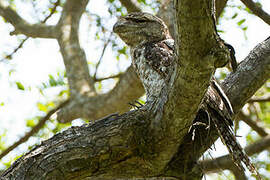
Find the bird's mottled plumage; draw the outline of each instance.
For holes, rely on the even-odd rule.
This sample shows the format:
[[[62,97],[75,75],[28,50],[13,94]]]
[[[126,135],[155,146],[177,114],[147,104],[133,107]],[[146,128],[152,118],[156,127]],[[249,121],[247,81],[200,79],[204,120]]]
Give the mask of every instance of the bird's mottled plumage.
[[[174,42],[171,38],[167,27],[163,21],[157,17],[147,13],[131,13],[124,17],[121,17],[113,27],[113,31],[118,34],[125,43],[131,47],[132,63],[133,67],[143,83],[146,93],[147,99],[146,104],[154,101],[159,98],[163,88],[168,86],[174,67],[175,54],[174,47]],[[199,112],[206,113],[214,124],[223,142],[227,147],[236,165],[242,170],[244,170],[241,161],[248,167],[248,169],[256,174],[256,170],[234,136],[232,128],[232,119],[233,111],[230,102],[220,87],[214,79],[212,79]]]
[[[169,80],[169,76],[170,70],[173,66],[174,57],[174,53],[173,48],[171,44],[172,39],[167,39],[157,42],[149,42],[135,47],[131,49],[132,59],[132,64],[135,70],[143,83],[146,92],[147,102],[153,101],[158,98],[162,89],[166,84]]]

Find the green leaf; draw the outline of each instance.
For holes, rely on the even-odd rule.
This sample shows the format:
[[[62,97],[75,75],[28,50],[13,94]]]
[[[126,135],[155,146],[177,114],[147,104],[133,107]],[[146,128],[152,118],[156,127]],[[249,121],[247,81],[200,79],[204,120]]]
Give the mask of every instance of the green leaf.
[[[125,45],[123,48],[118,50],[118,53],[121,54],[126,54],[127,47]]]
[[[0,152],[7,148],[6,145],[6,137],[7,131],[5,128],[4,131],[1,135],[0,133]]]
[[[139,4],[140,3],[146,4],[146,1],[144,0],[138,0]]]
[[[50,86],[55,87],[53,86],[57,86],[57,81],[55,79],[52,75],[49,75],[49,82]]]
[[[38,103],[37,106],[40,111],[47,112],[47,108],[44,104]]]
[[[101,82],[98,82],[97,85],[97,89],[100,90],[102,89],[102,86]]]
[[[243,24],[246,20],[247,19],[243,19],[237,22],[237,23],[239,26]]]
[[[22,83],[17,81],[16,84],[18,89],[21,90],[25,90],[24,85],[23,87]]]
[[[15,69],[11,69],[9,72],[9,76],[11,76],[15,71]]]
[[[242,30],[245,31],[246,31],[248,27],[246,26],[247,27],[243,27]]]
[[[47,106],[50,107],[55,107],[55,103],[52,101],[51,101],[47,103]]]
[[[238,13],[235,13],[232,17],[232,19],[236,18],[238,15]]]
[[[29,119],[28,121],[27,119],[26,126],[29,127],[34,127],[36,124],[34,119]]]

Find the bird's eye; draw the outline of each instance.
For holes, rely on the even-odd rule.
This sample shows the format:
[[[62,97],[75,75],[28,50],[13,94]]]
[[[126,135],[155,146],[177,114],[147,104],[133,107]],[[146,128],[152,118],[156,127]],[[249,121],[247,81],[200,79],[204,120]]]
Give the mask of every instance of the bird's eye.
[[[133,19],[134,22],[141,23],[147,22],[147,20],[143,19]]]
[[[149,22],[145,19],[131,18],[126,18],[126,20],[128,20],[138,23],[140,23]]]

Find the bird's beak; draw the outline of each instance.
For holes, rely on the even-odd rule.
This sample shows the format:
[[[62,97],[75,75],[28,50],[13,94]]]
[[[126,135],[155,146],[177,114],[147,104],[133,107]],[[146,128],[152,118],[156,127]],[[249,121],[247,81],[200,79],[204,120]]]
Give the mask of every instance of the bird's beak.
[[[122,22],[121,24],[118,20],[114,25],[113,27],[113,31],[114,33],[118,33],[121,28],[121,26]]]
[[[113,28],[113,32],[117,33],[121,33],[125,31],[126,29],[127,28],[123,28],[127,26],[127,20],[125,18],[121,17],[120,17],[116,23],[114,24]]]

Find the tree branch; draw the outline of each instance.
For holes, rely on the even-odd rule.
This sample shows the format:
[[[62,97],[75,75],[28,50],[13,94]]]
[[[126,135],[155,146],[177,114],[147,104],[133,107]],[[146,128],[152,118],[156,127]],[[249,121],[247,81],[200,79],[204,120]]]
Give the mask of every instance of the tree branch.
[[[235,73],[230,73],[226,78],[222,84],[224,91],[230,100],[236,114],[244,105],[247,100],[269,79],[270,75],[270,38],[269,38],[256,46],[249,54],[240,64]],[[215,127],[210,127],[210,130],[202,126],[196,129],[196,135],[194,141],[192,132],[189,132],[184,138],[183,142],[179,147],[177,152],[168,165],[164,172],[167,176],[171,176],[178,177],[187,172],[191,176],[197,172],[200,167],[195,166],[198,160],[206,150],[210,148],[213,143],[215,142],[218,137]],[[207,117],[196,117],[199,119],[207,119]],[[184,170],[183,167],[188,167]]]
[[[251,0],[241,0],[243,4],[245,4],[256,16],[260,17],[263,21],[269,25],[270,25],[270,15],[266,12],[264,10]]]
[[[233,108],[235,112],[239,111],[253,94],[269,79],[270,75],[270,38],[269,38],[257,45],[249,54],[239,65],[236,73],[231,73],[226,78],[222,84],[223,88],[232,104],[233,104]],[[237,89],[237,91],[234,90]]]
[[[7,171],[2,174],[2,178],[12,179],[17,177],[29,179],[38,179],[41,177],[45,179],[82,179],[86,177],[98,177],[102,178],[125,177],[133,177],[135,172],[143,176],[148,177],[156,173],[145,156],[149,143],[153,145],[146,136],[147,144],[143,145],[145,143],[141,137],[141,133],[147,133],[147,124],[144,120],[148,119],[147,114],[142,111],[132,111],[126,113],[121,116],[114,115],[98,121],[91,125],[87,124],[81,127],[73,127],[63,132],[44,142],[22,157],[17,160]],[[150,166],[148,168],[145,163],[147,160]],[[27,166],[23,165],[26,162]]]
[[[129,67],[125,73],[121,75],[119,81],[113,89],[109,92],[105,94],[99,95],[92,97],[81,96],[81,98],[76,101],[71,102],[57,113],[57,120],[62,123],[72,121],[72,120],[80,117],[85,118],[89,120],[94,120],[99,119],[109,114],[117,112],[123,113],[129,110],[130,108],[128,105],[128,103],[137,99],[143,95],[144,91],[143,87],[140,81],[134,71],[132,67]]]
[[[239,170],[237,167],[232,169],[231,170],[235,177],[235,179],[240,180],[248,180],[248,179],[244,172],[243,171],[239,171]]]
[[[50,11],[49,15],[46,17],[45,17],[43,21],[40,22],[42,23],[46,23],[47,20],[51,18],[51,16],[55,13],[57,8],[60,4],[61,0],[57,0],[53,5],[53,7]]]
[[[98,78],[94,79],[95,82],[99,82],[105,80],[117,78],[120,78],[123,74],[124,73],[121,73],[113,75],[106,77]]]
[[[225,155],[212,160],[205,160],[200,162],[200,164],[203,169],[206,173],[218,171],[221,169],[226,169],[230,170],[233,168],[238,168],[236,167],[235,167],[232,160],[231,159],[230,155]],[[246,147],[245,150],[248,155],[251,156],[254,154],[259,153],[270,147],[270,134],[262,139]]]
[[[229,53],[219,38],[216,32],[212,9],[213,1],[211,0],[207,1],[201,0],[192,1],[186,0],[181,1],[175,0],[176,16],[177,35],[176,38],[176,49],[178,58],[177,61],[177,75],[175,80],[174,87],[171,93],[171,97],[178,97],[178,101],[169,100],[165,107],[181,107],[175,109],[173,115],[171,115],[170,119],[177,119],[177,122],[171,121],[175,129],[179,129],[183,128],[183,124],[187,126],[191,124],[194,119],[199,106],[206,91],[209,85],[209,81],[216,68],[222,64],[223,66],[229,59]],[[180,139],[183,138],[188,129],[184,129],[181,133],[177,132],[178,134],[174,136]],[[170,116],[167,113],[165,108],[165,117]],[[199,19],[200,23],[196,23]],[[205,44],[202,48],[201,44]]]
[[[169,29],[171,36],[175,39],[176,30],[175,29],[175,24],[174,9],[174,5],[173,0],[164,0],[161,7],[158,12],[157,15],[159,17],[165,22]],[[216,17],[218,18],[224,9],[226,5],[228,0],[216,0]]]
[[[11,59],[12,57],[18,50],[22,48],[24,44],[29,38],[30,37],[26,37],[26,38],[22,40],[20,44],[8,55],[7,55],[2,59],[0,61],[1,62],[5,60],[6,59]],[[53,8],[51,10],[49,15],[42,21],[40,22],[42,23],[46,23],[47,20],[56,12],[56,8],[59,6],[60,2],[60,0],[57,0],[54,4]],[[0,5],[1,7],[1,3]]]
[[[30,37],[26,37],[26,38],[22,40],[18,46],[9,54],[4,57],[4,58],[0,60],[0,62],[2,62],[7,59],[12,59],[13,55],[20,49],[22,48],[24,44],[29,38]]]
[[[268,135],[268,134],[264,127],[259,126],[258,123],[255,122],[247,116],[241,111],[238,114],[239,118],[242,120],[248,125],[261,136],[264,137]]]
[[[248,100],[248,103],[261,102],[269,102],[270,100],[270,94],[266,94],[265,96],[259,97],[254,97]]]
[[[0,159],[1,159],[11,151],[17,147],[21,144],[25,142],[32,136],[40,130],[51,116],[60,109],[64,107],[68,102],[69,101],[64,101],[66,102],[63,102],[55,108],[49,111],[45,117],[40,118],[38,124],[37,124],[27,133],[16,142],[12,145],[3,151],[0,155]]]
[[[77,1],[75,0],[67,0],[63,8],[63,12],[57,25],[57,29],[59,30],[60,34],[57,39],[59,44],[61,53],[63,57],[67,76],[70,89],[71,99],[72,100],[78,96],[84,95],[93,96],[96,92],[94,86],[94,80],[90,77],[89,72],[88,66],[85,53],[81,48],[79,42],[78,33],[81,16],[85,9],[87,4],[88,4],[88,0]]]
[[[96,65],[95,72],[93,76],[94,81],[95,81],[98,70],[99,67],[103,57],[106,49],[111,40],[111,37],[113,32],[112,31],[109,37],[104,43],[102,51],[98,62]]]
[[[137,0],[119,0],[124,7],[125,5],[126,10],[127,8],[128,13],[133,12],[141,12],[140,6]]]
[[[18,34],[23,34],[29,37],[32,37],[37,38],[35,37],[42,38],[56,38],[57,36],[57,34],[55,30],[55,26],[51,26],[42,24],[30,24],[23,19],[13,10],[9,7],[8,6],[4,6],[3,0],[1,0],[0,3],[0,15],[7,21],[13,25],[15,29],[11,34],[11,35]]]
[[[220,16],[224,9],[228,1],[229,0],[215,0],[216,4],[216,16],[217,18],[220,17]]]

